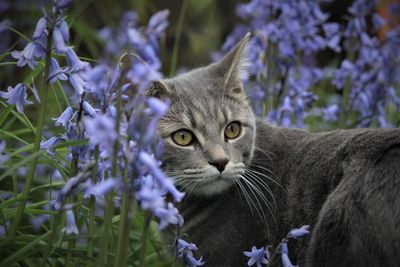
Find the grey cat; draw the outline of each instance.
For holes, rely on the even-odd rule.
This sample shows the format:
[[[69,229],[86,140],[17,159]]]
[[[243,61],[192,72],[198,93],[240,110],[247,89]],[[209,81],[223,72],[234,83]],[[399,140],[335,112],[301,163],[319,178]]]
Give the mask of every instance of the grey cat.
[[[302,130],[273,127],[255,117],[249,104],[240,78],[246,67],[246,52],[249,39],[248,35],[220,61],[173,78],[155,82],[147,93],[152,96],[171,99],[171,107],[158,126],[159,133],[165,142],[164,169],[174,179],[177,186],[186,193],[186,198],[178,205],[185,222],[181,232],[185,239],[195,243],[199,247],[198,256],[202,255],[206,266],[245,266],[248,259],[242,254],[253,246],[277,245],[290,229],[306,224],[311,225],[311,233],[307,238],[290,244],[290,257],[293,262],[302,266],[400,266],[400,129],[366,129],[342,130],[320,133],[310,133]],[[271,266],[280,266],[279,254],[272,261]]]

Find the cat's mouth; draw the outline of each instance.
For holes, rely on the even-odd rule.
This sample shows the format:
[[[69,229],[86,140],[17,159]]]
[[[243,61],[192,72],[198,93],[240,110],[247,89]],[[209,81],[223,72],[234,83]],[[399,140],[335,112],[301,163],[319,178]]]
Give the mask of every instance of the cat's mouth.
[[[242,163],[233,164],[233,163],[228,164],[223,172],[219,172],[216,168],[211,166],[207,166],[203,168],[191,169],[186,169],[182,171],[178,174],[173,175],[174,180],[177,187],[189,194],[200,195],[214,195],[223,192],[235,184],[236,181],[241,178],[245,171],[245,165]]]

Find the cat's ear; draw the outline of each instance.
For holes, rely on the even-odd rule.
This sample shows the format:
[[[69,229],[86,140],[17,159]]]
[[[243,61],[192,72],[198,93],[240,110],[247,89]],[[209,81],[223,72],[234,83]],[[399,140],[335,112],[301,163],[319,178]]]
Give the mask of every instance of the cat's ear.
[[[157,81],[152,81],[151,85],[147,91],[145,95],[150,96],[162,99],[164,98],[168,98],[173,94],[172,87],[165,82],[166,81],[159,80]]]
[[[241,80],[247,76],[247,70],[249,65],[248,56],[248,47],[251,33],[247,33],[243,39],[232,49],[219,61],[211,65],[211,70],[219,76],[224,78],[224,93],[236,95],[244,95],[243,86]]]

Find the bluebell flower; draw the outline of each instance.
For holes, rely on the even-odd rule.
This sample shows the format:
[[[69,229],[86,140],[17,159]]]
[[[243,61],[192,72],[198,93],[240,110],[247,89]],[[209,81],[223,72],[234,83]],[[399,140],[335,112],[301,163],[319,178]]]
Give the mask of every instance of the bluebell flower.
[[[67,23],[63,20],[59,20],[53,30],[53,37],[55,49],[57,53],[64,54],[69,50],[73,50],[72,49],[67,47],[67,44],[69,40],[69,36],[68,27]]]
[[[13,105],[11,104],[16,104],[17,109],[19,113],[23,113],[24,105],[34,103],[28,100],[27,101],[26,85],[19,83],[13,88],[10,86],[8,87],[7,92],[0,92],[0,96],[6,99],[8,99],[7,102],[8,104]]]
[[[165,30],[168,26],[168,22],[169,10],[165,9],[165,10],[158,11],[158,12],[152,15],[147,25],[147,30],[146,30],[148,34],[153,34],[160,35],[164,34]]]
[[[89,140],[89,143],[94,146],[99,144],[101,149],[106,151],[110,153],[112,152],[114,142],[118,137],[115,131],[115,123],[108,115],[102,114],[104,115],[98,115],[92,118],[85,118],[84,122],[86,129],[86,135]]]
[[[185,194],[181,192],[178,191],[175,187],[171,179],[166,176],[161,170],[159,167],[159,164],[155,158],[151,156],[146,152],[145,151],[141,151],[138,158],[140,162],[141,163],[148,167],[151,172],[152,176],[156,179],[159,184],[173,196],[176,201],[180,201],[183,197]]]
[[[293,228],[288,234],[288,238],[299,238],[304,236],[310,233],[309,229],[309,225],[305,225],[299,228]]]
[[[66,130],[67,128],[67,126],[70,120],[71,119],[74,112],[73,108],[69,106],[68,106],[58,118],[53,118],[53,120],[56,120],[55,125],[55,126],[59,126],[62,125]]]
[[[54,1],[53,2],[53,6],[56,10],[56,12],[58,12],[68,7],[72,2],[72,0],[56,0]]]
[[[44,224],[50,220],[50,215],[48,214],[41,214],[39,215],[38,215],[29,219],[30,222],[33,227],[34,231],[37,233],[39,233],[42,226]]]
[[[44,17],[43,17],[38,20],[33,36],[33,40],[41,38],[44,34],[45,36],[45,31],[47,27],[47,19]]]
[[[338,105],[336,104],[332,104],[323,109],[323,116],[324,120],[329,121],[337,121],[338,119],[339,112],[340,110]]]
[[[154,215],[159,219],[160,219],[159,227],[160,231],[170,224],[179,225],[180,227],[183,223],[183,219],[176,208],[174,207],[172,203],[168,203],[166,208],[161,207],[157,207],[154,211]]]
[[[22,67],[28,64],[28,66],[32,69],[36,68],[37,63],[35,59],[35,57],[39,57],[43,55],[42,48],[34,42],[29,42],[22,51],[13,51],[11,54],[13,58],[18,59],[17,66]]]
[[[143,210],[151,210],[152,212],[157,208],[166,206],[165,205],[165,201],[162,193],[159,188],[156,187],[153,181],[153,177],[149,175],[145,175],[147,176],[144,176],[140,179],[138,179],[138,186],[140,189],[135,192],[135,196],[138,201],[139,201],[140,205]]]
[[[91,105],[86,101],[85,100],[82,104],[83,111],[85,112],[85,115],[87,115],[91,117],[95,117],[96,115],[96,111],[98,111],[98,110],[93,108],[92,105]]]
[[[46,149],[47,151],[50,155],[54,155],[55,153],[54,147],[58,144],[59,144],[62,139],[62,138],[53,136],[46,141],[42,141],[40,144],[40,148],[42,149]]]
[[[73,49],[69,47],[69,48],[66,49],[66,54],[70,72],[76,72],[87,69],[89,67],[89,63],[88,62],[84,62],[80,60]],[[61,35],[61,32],[60,33]]]
[[[87,83],[83,80],[79,74],[80,73],[74,73],[69,75],[69,81],[72,86],[74,89],[76,95],[79,96],[85,91],[85,87],[87,86]]]
[[[112,178],[109,178],[97,184],[93,185],[88,185],[88,186],[85,192],[85,197],[92,196],[90,195],[97,197],[104,197],[104,195],[113,189],[117,185],[117,181],[116,180]]]
[[[163,101],[157,98],[152,97],[148,97],[150,98],[147,98],[147,103],[150,109],[155,113],[158,118],[161,118],[165,113],[169,107],[169,105]]]
[[[71,209],[67,209],[66,212],[66,226],[64,230],[67,235],[74,234],[78,235],[79,233],[78,228],[77,228],[75,220],[75,216],[72,210]]]
[[[197,246],[193,243],[189,243],[182,239],[178,239],[176,243],[176,246],[177,258],[183,259],[187,266],[192,267],[201,266],[205,264],[201,256],[198,260],[194,258],[193,254],[193,250],[194,251],[198,250]]]
[[[248,257],[250,258],[247,263],[248,267],[249,266],[257,265],[257,267],[262,267],[263,264],[267,265],[268,263],[269,265],[270,255],[270,254],[267,248],[263,247],[262,247],[259,249],[258,250],[256,246],[253,246],[251,251],[244,251],[243,254]]]
[[[57,60],[55,58],[51,57],[50,68],[48,79],[50,83],[53,83],[57,81],[57,79],[62,80],[68,80],[68,78],[66,74],[66,69],[61,69],[59,65]]]

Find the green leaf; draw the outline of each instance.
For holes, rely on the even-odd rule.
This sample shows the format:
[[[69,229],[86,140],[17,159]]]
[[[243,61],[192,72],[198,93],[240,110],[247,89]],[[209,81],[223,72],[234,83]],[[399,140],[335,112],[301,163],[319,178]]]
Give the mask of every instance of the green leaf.
[[[42,153],[42,151],[38,151],[28,156],[24,159],[12,166],[11,168],[7,169],[7,171],[0,176],[0,181],[1,181],[6,177],[10,175],[19,168],[23,166],[25,166],[31,161],[37,157]]]
[[[50,234],[50,232],[46,232],[46,233],[40,236],[34,240],[15,252],[15,253],[11,255],[2,262],[1,261],[0,266],[12,266],[12,264],[25,258],[33,252],[36,252],[36,245]]]

